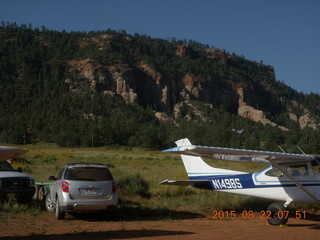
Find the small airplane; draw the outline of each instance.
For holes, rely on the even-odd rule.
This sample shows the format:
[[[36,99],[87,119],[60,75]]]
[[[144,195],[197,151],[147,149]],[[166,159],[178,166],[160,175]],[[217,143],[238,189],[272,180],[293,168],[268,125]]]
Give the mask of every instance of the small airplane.
[[[180,154],[185,168],[190,180],[164,180],[159,184],[169,185],[192,186],[198,188],[231,193],[259,197],[284,202],[284,204],[276,203],[271,204],[266,210],[270,213],[267,219],[270,225],[282,225],[287,223],[289,214],[282,214],[289,211],[285,210],[292,202],[320,204],[320,156],[284,153],[240,149],[200,146],[193,145],[186,137],[175,142],[177,147],[165,150],[163,152],[175,153]],[[272,164],[260,172],[250,173],[210,167],[201,157],[207,157],[226,161],[249,162],[259,162]]]

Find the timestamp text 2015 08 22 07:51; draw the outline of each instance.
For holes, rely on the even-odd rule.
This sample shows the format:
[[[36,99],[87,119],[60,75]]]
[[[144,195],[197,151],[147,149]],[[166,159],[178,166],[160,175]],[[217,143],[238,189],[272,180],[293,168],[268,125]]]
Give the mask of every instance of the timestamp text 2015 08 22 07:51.
[[[212,219],[215,220],[232,219],[230,220],[237,219],[270,219],[272,218],[272,214],[275,214],[270,211],[261,211],[255,212],[251,210],[248,211],[246,210],[240,212],[234,211],[215,211],[216,210],[212,211],[212,215],[213,213]],[[278,211],[277,213],[277,218],[282,219],[286,218],[291,217],[298,219],[306,219],[306,211],[293,211],[286,210],[282,211]]]

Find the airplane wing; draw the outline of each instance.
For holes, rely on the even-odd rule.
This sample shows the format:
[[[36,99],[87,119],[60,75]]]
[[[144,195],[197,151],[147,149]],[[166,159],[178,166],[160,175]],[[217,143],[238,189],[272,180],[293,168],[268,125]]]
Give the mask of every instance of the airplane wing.
[[[8,159],[12,159],[17,157],[21,155],[27,151],[26,149],[17,148],[17,147],[0,146],[0,161],[4,161]]]
[[[164,185],[172,185],[183,186],[187,186],[195,184],[203,183],[207,184],[205,183],[210,183],[210,181],[208,180],[172,180],[166,179],[168,180],[165,180],[159,183],[159,184]]]
[[[223,160],[228,161],[251,162],[261,162],[274,164],[275,163],[282,165],[282,164],[299,163],[310,162],[318,157],[311,155],[306,155],[285,153],[251,150],[240,149],[226,148],[214,147],[191,145],[183,145],[177,147],[165,150],[162,152],[168,152],[186,155],[196,156],[200,156]]]

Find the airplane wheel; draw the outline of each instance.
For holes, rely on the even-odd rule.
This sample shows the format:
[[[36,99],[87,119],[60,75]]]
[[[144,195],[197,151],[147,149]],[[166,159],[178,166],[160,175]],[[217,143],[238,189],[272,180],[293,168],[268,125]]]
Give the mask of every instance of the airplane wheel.
[[[282,217],[286,215],[282,214],[279,214],[279,212],[284,211],[286,211],[285,210],[284,206],[279,203],[272,203],[266,210],[271,212],[270,219],[267,219],[268,223],[271,225],[277,226],[286,224],[288,220],[288,218]]]

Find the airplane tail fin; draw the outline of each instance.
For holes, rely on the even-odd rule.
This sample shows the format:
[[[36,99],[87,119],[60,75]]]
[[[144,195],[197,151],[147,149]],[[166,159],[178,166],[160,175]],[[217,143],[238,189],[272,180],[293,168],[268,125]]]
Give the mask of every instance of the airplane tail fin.
[[[188,175],[189,179],[201,179],[202,177],[215,176],[220,176],[234,174],[242,174],[243,172],[234,171],[225,169],[215,168],[208,165],[201,157],[186,155],[181,154],[181,157],[185,168]],[[190,146],[192,145],[190,141],[186,138],[185,139],[181,139],[175,142],[177,146],[177,147],[186,146]]]

